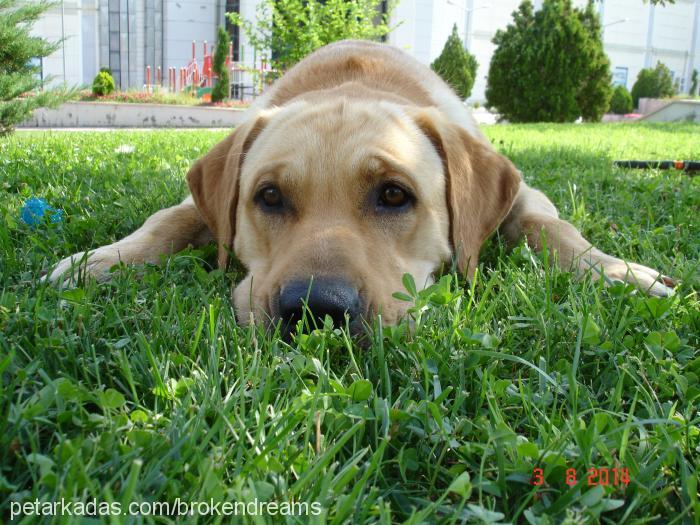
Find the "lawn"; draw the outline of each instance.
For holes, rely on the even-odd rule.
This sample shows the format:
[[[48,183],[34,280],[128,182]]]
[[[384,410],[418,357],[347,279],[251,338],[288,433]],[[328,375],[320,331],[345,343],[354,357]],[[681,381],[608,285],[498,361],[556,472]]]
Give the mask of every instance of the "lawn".
[[[447,276],[426,293],[414,295],[413,324],[374,330],[370,347],[361,347],[327,326],[286,344],[260,331],[235,324],[228,289],[241,270],[211,271],[215,249],[190,250],[148,268],[117,267],[111,283],[81,282],[79,288],[63,290],[39,282],[40,272],[70,253],[108,243],[133,231],[154,211],[177,202],[187,193],[183,177],[189,165],[225,134],[211,131],[172,131],[46,134],[23,132],[0,141],[0,522],[25,502],[25,513],[52,511],[39,502],[76,501],[99,514],[109,504],[127,514],[131,503],[173,502],[242,503],[252,515],[265,501],[268,514],[238,518],[241,522],[516,523],[692,523],[700,513],[697,479],[700,457],[700,269],[700,179],[673,172],[613,169],[615,159],[700,159],[700,127],[692,125],[516,125],[487,127],[487,134],[596,246],[655,268],[681,281],[672,298],[649,298],[621,284],[606,289],[586,278],[580,283],[522,245],[509,252],[496,236],[485,245],[478,279],[470,285]],[[64,221],[31,228],[19,220],[22,204],[34,195],[65,211]],[[308,503],[308,517],[271,515],[275,505]],[[171,516],[112,517],[113,522],[181,520]],[[201,504],[187,520],[228,522],[230,518],[207,516]]]

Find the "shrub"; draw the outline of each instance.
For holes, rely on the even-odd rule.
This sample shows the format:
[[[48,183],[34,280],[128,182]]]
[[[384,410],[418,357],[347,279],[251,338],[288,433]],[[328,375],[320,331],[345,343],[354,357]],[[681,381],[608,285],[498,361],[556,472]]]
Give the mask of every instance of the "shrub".
[[[53,107],[71,98],[75,92],[64,89],[43,90],[43,84],[51,78],[40,79],[39,69],[31,60],[48,56],[58,48],[59,43],[51,43],[39,36],[30,36],[30,31],[33,24],[51,5],[45,1],[33,2],[22,2],[18,4],[17,0],[0,0],[0,136],[10,133],[16,124],[24,121],[29,118],[34,110],[40,107]]]
[[[639,98],[663,98],[672,97],[675,93],[672,76],[667,66],[661,62],[657,62],[656,67],[642,69],[639,73],[631,91],[634,106],[639,108]]]
[[[101,69],[94,79],[92,86],[92,91],[93,95],[98,96],[105,96],[110,94],[115,91],[115,82],[111,74],[108,70]]]
[[[212,69],[217,78],[216,82],[211,92],[211,102],[220,102],[229,96],[229,72],[225,62],[229,52],[229,46],[230,38],[224,27],[219,26],[217,36],[217,41],[213,59]]]
[[[258,4],[255,22],[245,20],[237,13],[227,13],[231,21],[242,28],[248,40],[259,56],[271,52],[271,66],[280,72],[289,68],[316,49],[333,42],[345,39],[359,39],[378,40],[390,32],[388,20],[396,0],[388,0],[386,13],[380,14],[381,0],[356,0],[349,2],[342,0],[263,0]]]
[[[448,38],[442,51],[438,58],[431,64],[431,68],[449,84],[462,99],[469,98],[473,86],[478,65],[475,57],[464,48],[455,23],[451,34]]]
[[[607,109],[612,93],[609,61],[603,50],[599,19],[591,0],[583,10],[574,8],[570,0],[544,0],[541,9],[535,13],[531,0],[524,0],[513,14],[513,22],[504,30],[498,30],[492,42],[497,46],[490,63],[486,96],[488,105],[497,109],[504,118],[514,122],[533,122],[537,121],[570,122],[580,117],[593,121],[599,120]]]
[[[631,113],[634,107],[631,95],[625,86],[619,85],[614,89],[610,104],[610,111],[615,114],[624,114]]]

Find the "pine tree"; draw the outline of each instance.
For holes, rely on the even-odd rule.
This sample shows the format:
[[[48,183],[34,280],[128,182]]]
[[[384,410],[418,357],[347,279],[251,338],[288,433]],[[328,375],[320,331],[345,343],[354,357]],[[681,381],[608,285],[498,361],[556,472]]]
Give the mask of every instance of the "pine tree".
[[[225,63],[227,57],[229,53],[229,46],[230,38],[224,27],[220,26],[218,30],[216,47],[213,58],[212,69],[217,78],[215,85],[211,91],[211,102],[219,102],[228,97],[229,91],[229,73]]]
[[[73,93],[65,89],[43,90],[38,67],[32,64],[31,60],[48,56],[58,48],[59,43],[50,43],[40,37],[30,35],[31,25],[52,5],[44,0],[27,3],[14,0],[0,0],[0,137],[12,131],[15,124],[20,123],[29,118],[34,110],[40,107],[54,107],[70,98]]]
[[[453,88],[460,98],[465,99],[469,97],[474,83],[478,64],[475,57],[465,49],[459,36],[456,23],[451,34],[448,38],[442,51],[439,57],[431,64],[431,68],[438,74]]]
[[[492,41],[497,45],[490,64],[486,94],[487,105],[496,108],[504,118],[516,122],[550,121],[557,122],[569,122],[581,117],[587,120],[599,120],[608,106],[611,95],[609,63],[603,52],[598,16],[590,3],[584,10],[573,8],[571,0],[544,0],[541,9],[535,13],[531,0],[524,0],[513,14],[513,22],[504,30],[499,30]]]

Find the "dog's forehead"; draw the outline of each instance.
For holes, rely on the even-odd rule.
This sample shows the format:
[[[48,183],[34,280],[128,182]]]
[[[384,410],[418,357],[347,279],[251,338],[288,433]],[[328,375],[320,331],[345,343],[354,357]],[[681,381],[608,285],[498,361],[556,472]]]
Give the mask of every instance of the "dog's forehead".
[[[250,189],[261,173],[270,168],[283,166],[284,175],[296,179],[312,179],[316,184],[326,180],[330,184],[357,177],[358,173],[379,171],[393,165],[416,179],[416,184],[434,185],[435,170],[442,163],[430,142],[408,115],[397,105],[344,100],[315,106],[305,102],[276,110],[247,153],[241,180],[241,190]],[[325,174],[333,177],[318,177]]]

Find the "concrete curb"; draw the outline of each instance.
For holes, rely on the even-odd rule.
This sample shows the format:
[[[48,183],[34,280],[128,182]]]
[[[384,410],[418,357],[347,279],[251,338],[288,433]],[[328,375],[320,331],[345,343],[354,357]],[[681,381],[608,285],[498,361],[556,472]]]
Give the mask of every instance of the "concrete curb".
[[[667,100],[665,104],[653,111],[643,116],[641,120],[652,122],[696,122],[700,123],[700,100],[686,99],[688,100],[680,99]]]
[[[35,111],[33,117],[18,127],[27,128],[196,128],[229,128],[237,126],[243,122],[245,110],[228,108],[171,105],[167,104],[145,104],[82,102],[68,102],[55,109],[42,108]]]

